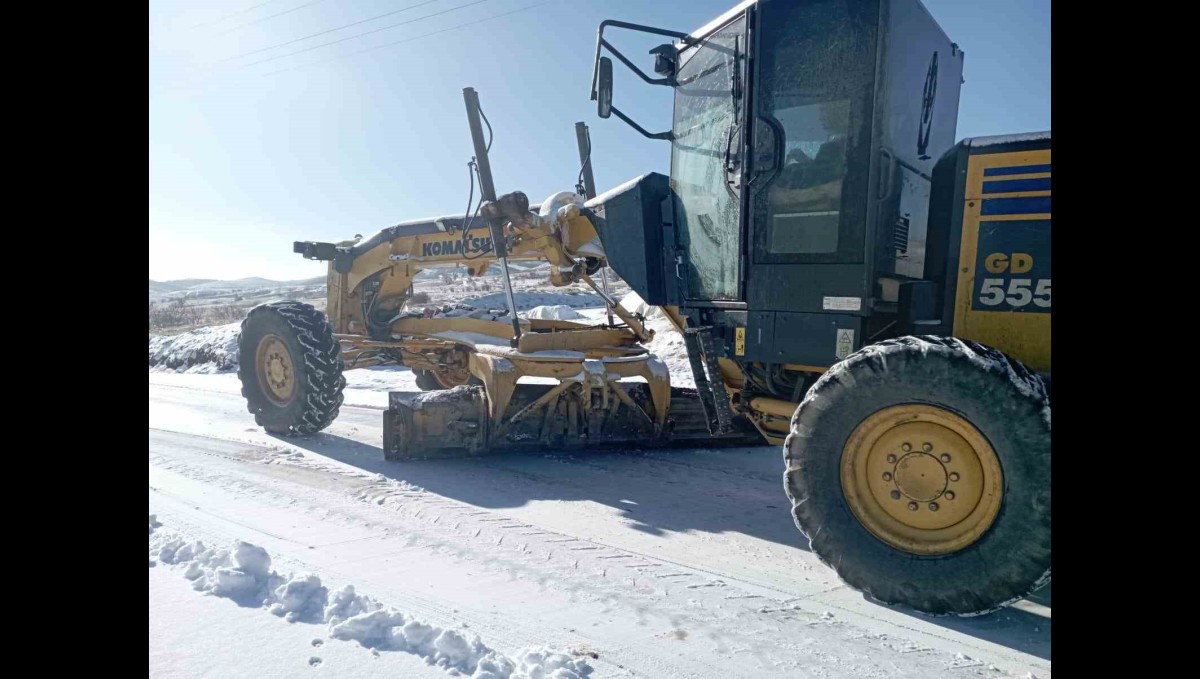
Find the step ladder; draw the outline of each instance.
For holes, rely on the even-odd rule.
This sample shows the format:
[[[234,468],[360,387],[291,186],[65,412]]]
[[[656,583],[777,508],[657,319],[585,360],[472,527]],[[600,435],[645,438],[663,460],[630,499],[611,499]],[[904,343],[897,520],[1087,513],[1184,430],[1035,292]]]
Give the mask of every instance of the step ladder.
[[[704,411],[710,434],[715,436],[733,432],[733,414],[730,408],[728,395],[718,365],[710,326],[701,328],[686,328],[684,334],[685,343],[698,394]]]

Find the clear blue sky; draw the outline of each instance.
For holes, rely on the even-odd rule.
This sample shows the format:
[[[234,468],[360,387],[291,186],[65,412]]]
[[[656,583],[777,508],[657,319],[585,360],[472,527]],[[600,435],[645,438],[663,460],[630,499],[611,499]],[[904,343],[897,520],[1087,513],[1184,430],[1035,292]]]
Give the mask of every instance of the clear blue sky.
[[[596,180],[601,191],[646,171],[668,171],[668,144],[644,139],[615,118],[598,120],[589,93],[596,27],[608,17],[690,32],[733,5],[737,0],[552,0],[543,6],[423,39],[424,34],[533,5],[543,0],[439,0],[375,21],[237,59],[230,58],[427,0],[277,0],[211,25],[221,17],[250,8],[264,0],[151,0],[149,7],[149,275],[151,279],[265,277],[283,279],[322,275],[325,266],[290,253],[292,240],[339,240],[409,219],[462,212],[467,201],[467,162],[472,152],[460,90],[475,86],[496,134],[491,156],[498,192],[521,189],[534,201],[574,185],[578,168],[573,123],[582,120],[591,126]],[[1051,127],[1050,0],[924,0],[926,6],[966,55],[957,137],[1043,130]],[[670,92],[622,75],[618,64],[615,102],[653,130],[669,128]],[[463,9],[252,66],[242,65],[457,7]],[[658,41],[634,37],[616,43],[635,60]],[[355,52],[407,39],[411,41],[347,57]],[[639,61],[649,71],[650,56]]]

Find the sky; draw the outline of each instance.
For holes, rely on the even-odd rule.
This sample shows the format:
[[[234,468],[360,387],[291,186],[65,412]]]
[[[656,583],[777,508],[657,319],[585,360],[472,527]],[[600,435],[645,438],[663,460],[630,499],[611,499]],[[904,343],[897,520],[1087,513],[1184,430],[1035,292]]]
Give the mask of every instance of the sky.
[[[490,156],[498,193],[522,189],[534,202],[574,186],[579,168],[573,123],[584,120],[590,127],[597,187],[601,192],[647,171],[668,172],[669,143],[645,139],[616,118],[599,119],[589,98],[597,26],[608,18],[684,31],[697,29],[735,4],[736,0],[232,0],[151,0],[149,4],[149,278],[154,279],[264,277],[289,280],[324,275],[325,265],[292,253],[293,240],[338,241],[410,219],[464,213],[469,189],[467,162],[473,154],[461,89],[474,86],[496,134]],[[1051,129],[1050,0],[923,0],[925,6],[966,55],[957,138]],[[670,128],[671,90],[643,84],[617,62],[614,103],[653,132]],[[609,39],[648,73],[653,65],[647,50],[666,40],[618,31]]]

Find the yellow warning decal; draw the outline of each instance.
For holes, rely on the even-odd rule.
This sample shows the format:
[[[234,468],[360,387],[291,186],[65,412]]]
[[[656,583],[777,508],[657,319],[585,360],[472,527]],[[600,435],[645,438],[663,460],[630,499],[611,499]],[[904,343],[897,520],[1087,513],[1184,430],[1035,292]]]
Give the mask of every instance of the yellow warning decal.
[[[740,356],[744,356],[745,352],[745,327],[737,327],[735,331],[735,355]]]

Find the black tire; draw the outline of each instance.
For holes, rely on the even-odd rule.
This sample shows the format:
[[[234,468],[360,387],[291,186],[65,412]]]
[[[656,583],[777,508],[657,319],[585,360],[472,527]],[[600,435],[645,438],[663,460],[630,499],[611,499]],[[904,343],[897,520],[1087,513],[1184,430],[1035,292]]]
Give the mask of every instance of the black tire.
[[[783,476],[797,526],[810,541],[811,550],[846,582],[878,602],[903,605],[934,615],[974,615],[990,612],[1022,598],[1051,581],[1051,433],[1049,400],[1041,378],[995,349],[953,338],[901,337],[866,347],[830,369],[810,390],[794,415],[784,448],[787,470]],[[1002,503],[992,525],[974,542],[955,552],[938,556],[920,556],[892,547],[867,530],[852,512],[843,493],[840,473],[843,450],[853,430],[870,415],[886,407],[913,403],[934,405],[957,414],[978,429],[995,451],[1004,479]]]
[[[342,403],[345,384],[340,346],[323,314],[307,303],[283,301],[260,305],[252,309],[242,323],[239,341],[239,376],[249,412],[255,416],[256,423],[268,432],[287,435],[303,435],[315,433],[329,426],[337,416]],[[287,347],[295,372],[295,385],[290,397],[284,402],[268,397],[260,383],[256,363],[257,349],[262,338],[269,334],[279,337]]]
[[[432,372],[418,369],[414,369],[415,380],[417,387],[423,391],[431,391],[442,390],[444,388],[438,381]]]

